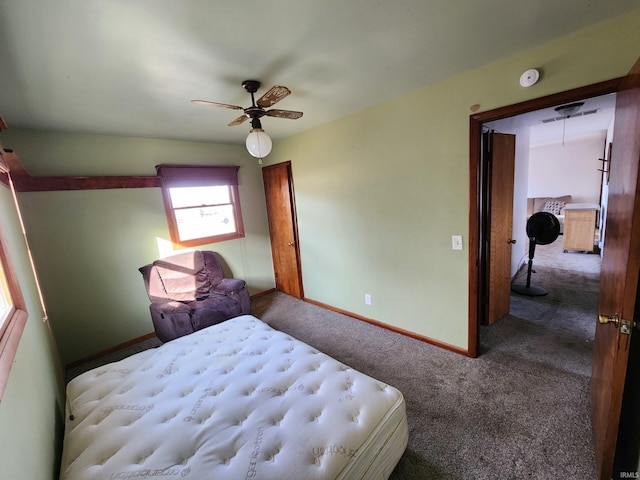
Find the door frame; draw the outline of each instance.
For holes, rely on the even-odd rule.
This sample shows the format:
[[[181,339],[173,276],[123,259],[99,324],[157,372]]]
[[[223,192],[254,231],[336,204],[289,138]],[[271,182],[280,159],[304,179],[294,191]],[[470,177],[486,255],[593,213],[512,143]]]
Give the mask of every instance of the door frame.
[[[479,327],[484,320],[484,293],[488,281],[486,267],[486,250],[481,247],[487,241],[486,220],[489,214],[484,196],[490,187],[490,182],[482,170],[482,131],[483,123],[489,122],[584,99],[618,92],[622,77],[614,79],[526,101],[471,115],[469,140],[470,150],[469,175],[469,220],[468,241],[469,249],[468,296],[469,300],[468,331],[468,356],[474,358],[478,356],[480,346]]]

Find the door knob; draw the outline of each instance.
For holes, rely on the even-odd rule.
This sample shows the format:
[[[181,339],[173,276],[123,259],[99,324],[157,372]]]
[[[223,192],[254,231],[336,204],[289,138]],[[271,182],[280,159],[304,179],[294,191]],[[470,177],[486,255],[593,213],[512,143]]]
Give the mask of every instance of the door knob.
[[[618,326],[620,319],[619,314],[615,313],[617,314],[611,315],[613,316],[607,315],[599,314],[598,318],[598,322],[601,324],[605,324],[612,323]]]
[[[288,242],[288,246],[293,247],[294,246],[294,242]]]
[[[606,324],[613,323],[616,327],[620,326],[620,333],[630,336],[632,328],[637,327],[637,323],[629,320],[622,319],[618,313],[613,314],[615,315],[608,315],[598,314],[598,322],[601,324]]]
[[[516,239],[509,239],[508,242],[510,244],[516,244]]]

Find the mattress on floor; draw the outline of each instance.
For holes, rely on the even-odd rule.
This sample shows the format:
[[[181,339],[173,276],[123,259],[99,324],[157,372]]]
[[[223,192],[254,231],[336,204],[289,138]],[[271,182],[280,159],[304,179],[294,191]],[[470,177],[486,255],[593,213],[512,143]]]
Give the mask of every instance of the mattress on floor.
[[[177,339],[161,346],[87,372],[73,379],[67,386],[67,415],[61,472],[61,480],[172,478],[183,478],[196,480],[221,479],[387,479],[405,449],[408,435],[404,398],[398,390],[353,369],[249,315],[245,315]]]

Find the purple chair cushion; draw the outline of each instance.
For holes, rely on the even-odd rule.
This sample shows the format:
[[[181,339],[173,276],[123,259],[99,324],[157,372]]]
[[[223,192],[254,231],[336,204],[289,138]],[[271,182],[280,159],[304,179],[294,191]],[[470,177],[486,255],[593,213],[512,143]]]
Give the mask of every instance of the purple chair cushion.
[[[193,251],[179,254],[156,261],[153,264],[166,293],[166,298],[178,301],[193,301],[199,298],[203,298],[209,295],[212,286],[210,280],[205,264],[204,256],[201,251]]]
[[[225,278],[222,266],[215,252],[209,251],[189,251],[159,260],[140,268],[148,295],[151,301],[150,310],[157,337],[164,342],[237,316],[250,313],[250,297],[244,280],[239,279]]]

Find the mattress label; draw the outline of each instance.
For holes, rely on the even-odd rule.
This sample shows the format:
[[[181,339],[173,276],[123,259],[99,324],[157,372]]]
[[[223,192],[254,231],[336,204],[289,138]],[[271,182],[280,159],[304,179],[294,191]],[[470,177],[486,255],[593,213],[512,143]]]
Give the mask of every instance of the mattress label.
[[[352,459],[356,457],[358,453],[357,449],[352,448],[342,445],[329,445],[325,446],[315,447],[312,450],[316,463],[316,464],[320,464],[320,457],[330,455],[336,455],[345,456]]]
[[[253,449],[249,461],[249,465],[248,470],[245,479],[254,478],[257,474],[257,464],[261,446],[263,439],[264,426],[263,428],[262,426],[258,428],[257,434],[255,440],[253,444]]]
[[[191,471],[190,467],[181,468],[173,466],[163,469],[145,469],[130,471],[123,471],[111,474],[109,477],[110,480],[142,478],[163,477],[186,477]]]

